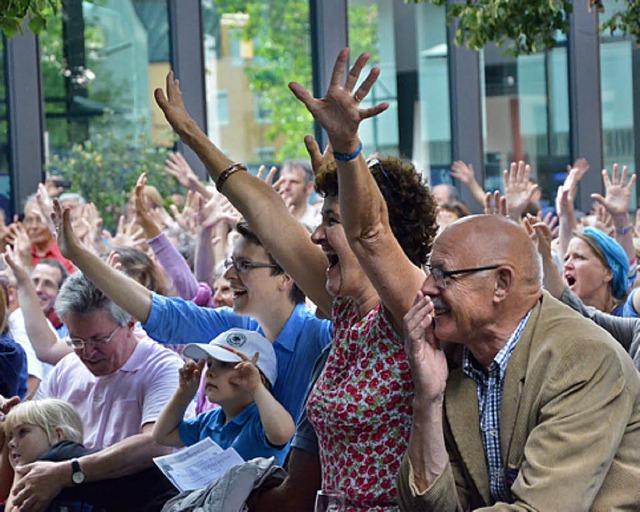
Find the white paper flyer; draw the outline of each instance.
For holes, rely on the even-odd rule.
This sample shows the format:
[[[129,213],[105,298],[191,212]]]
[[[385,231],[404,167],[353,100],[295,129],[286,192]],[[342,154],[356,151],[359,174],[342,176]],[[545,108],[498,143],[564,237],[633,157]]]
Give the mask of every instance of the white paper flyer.
[[[181,492],[203,488],[226,473],[231,468],[244,463],[242,458],[235,449],[231,448],[224,450],[209,437],[195,444],[173,454],[157,457],[153,459],[156,464],[167,477]]]

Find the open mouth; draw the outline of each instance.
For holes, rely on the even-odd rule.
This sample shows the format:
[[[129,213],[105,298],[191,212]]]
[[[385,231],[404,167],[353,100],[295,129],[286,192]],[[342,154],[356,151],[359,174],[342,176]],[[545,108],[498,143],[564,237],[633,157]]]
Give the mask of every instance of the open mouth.
[[[240,296],[245,295],[247,294],[246,290],[233,290],[232,293],[232,297],[235,298],[239,297]]]
[[[564,277],[569,287],[571,287],[575,284],[576,280],[574,276],[570,275],[565,275]]]

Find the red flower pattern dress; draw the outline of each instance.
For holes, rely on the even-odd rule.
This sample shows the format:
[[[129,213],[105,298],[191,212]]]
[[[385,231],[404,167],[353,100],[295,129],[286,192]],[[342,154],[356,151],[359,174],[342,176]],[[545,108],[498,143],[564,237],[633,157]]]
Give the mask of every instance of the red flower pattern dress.
[[[379,304],[360,320],[352,299],[337,298],[333,304],[334,341],[325,366],[310,395],[307,405],[308,416],[318,436],[322,471],[322,488],[342,491],[347,496],[347,512],[366,510],[385,512],[397,510],[395,480],[402,458],[407,448],[412,421],[413,384],[401,337],[396,334],[383,308]]]

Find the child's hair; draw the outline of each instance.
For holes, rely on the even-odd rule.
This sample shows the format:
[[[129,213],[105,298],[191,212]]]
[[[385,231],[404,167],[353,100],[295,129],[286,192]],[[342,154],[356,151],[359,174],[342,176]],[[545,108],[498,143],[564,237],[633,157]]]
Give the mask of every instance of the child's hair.
[[[79,443],[83,443],[83,424],[80,415],[70,403],[59,399],[45,398],[45,399],[25,401],[19,404],[10,411],[3,422],[5,433],[8,434],[18,426],[24,424],[28,424],[38,426],[46,432],[51,445],[55,444],[57,439],[56,429],[60,429],[63,433],[64,440]]]

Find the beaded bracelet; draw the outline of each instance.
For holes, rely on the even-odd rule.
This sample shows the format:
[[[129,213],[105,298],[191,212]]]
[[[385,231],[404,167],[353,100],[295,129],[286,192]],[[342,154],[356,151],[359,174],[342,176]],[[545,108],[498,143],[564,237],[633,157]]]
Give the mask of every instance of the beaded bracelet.
[[[632,231],[633,227],[632,225],[629,225],[621,229],[615,229],[616,233],[621,234],[619,235],[624,235]]]
[[[333,157],[334,155],[335,160],[344,161],[349,161],[353,160],[358,157],[361,152],[363,148],[362,142],[360,141],[357,150],[352,153],[345,153],[333,152]]]
[[[224,185],[226,181],[230,176],[236,172],[241,171],[247,171],[247,167],[243,164],[239,163],[235,163],[229,167],[221,172],[216,183],[217,192],[221,192]]]

